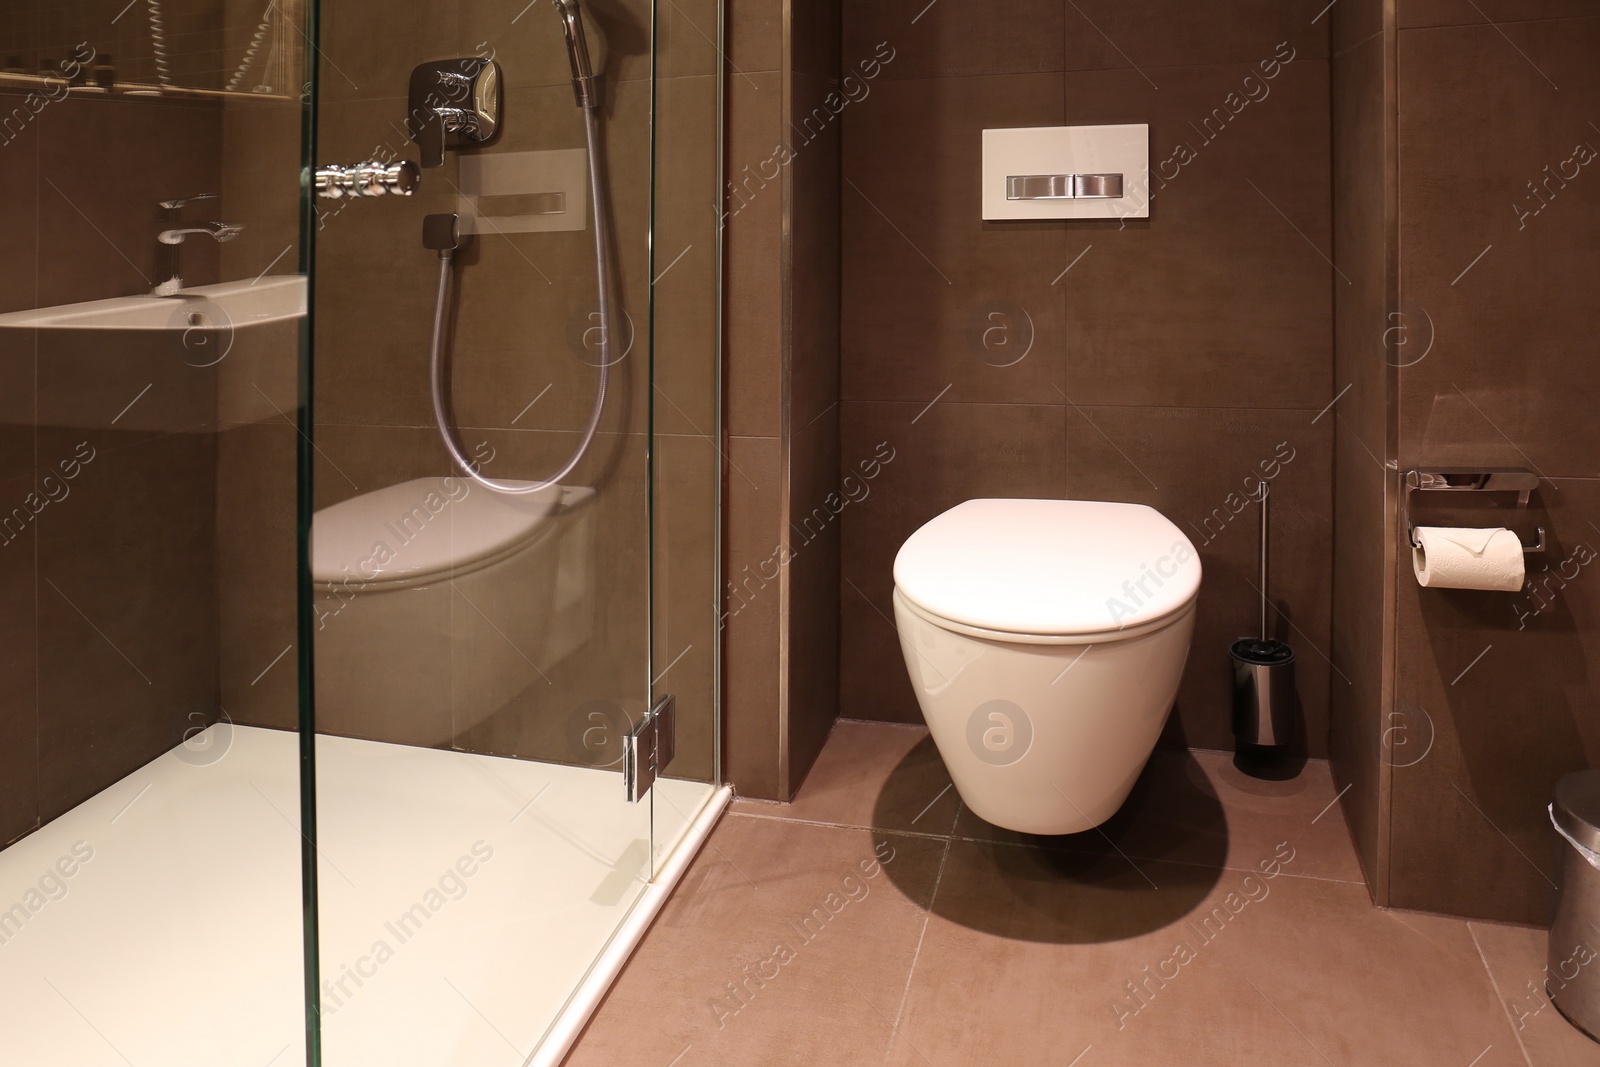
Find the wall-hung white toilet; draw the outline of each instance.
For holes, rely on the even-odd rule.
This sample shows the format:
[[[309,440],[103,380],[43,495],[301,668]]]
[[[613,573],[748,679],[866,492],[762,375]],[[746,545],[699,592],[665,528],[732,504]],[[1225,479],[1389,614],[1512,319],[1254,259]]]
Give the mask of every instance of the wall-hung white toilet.
[[[465,730],[477,726],[531,685],[544,684],[557,664],[592,637],[595,613],[593,488],[556,486],[523,495],[499,494],[461,478],[419,478],[366,493],[319,510],[313,518],[311,560],[316,615],[315,672],[317,727],[326,732],[421,746],[447,746]]]
[[[1053,835],[1080,832],[1102,823],[1122,805],[1150,755],[1174,701],[1190,645],[1202,570],[1194,546],[1176,526],[1150,506],[1124,503],[1037,499],[979,499],[965,502],[932,519],[905,541],[894,563],[894,608],[903,652],[924,717],[961,798],[973,812],[992,824],[1022,832]]]

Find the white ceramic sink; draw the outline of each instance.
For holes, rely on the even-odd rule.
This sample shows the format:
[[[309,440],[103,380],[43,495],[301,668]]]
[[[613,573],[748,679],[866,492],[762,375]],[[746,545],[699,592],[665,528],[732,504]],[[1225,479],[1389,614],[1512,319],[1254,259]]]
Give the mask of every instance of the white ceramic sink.
[[[87,330],[187,330],[195,327],[223,329],[290,319],[306,313],[306,285],[304,276],[266,276],[253,281],[233,281],[184,289],[171,296],[141,295],[99,300],[0,315],[0,327]]]
[[[193,287],[167,297],[143,295],[106,299],[0,315],[0,381],[32,382],[31,390],[0,389],[0,423],[151,432],[212,432],[269,419],[281,421],[297,404],[302,322],[306,311],[306,280],[300,276],[274,276]]]

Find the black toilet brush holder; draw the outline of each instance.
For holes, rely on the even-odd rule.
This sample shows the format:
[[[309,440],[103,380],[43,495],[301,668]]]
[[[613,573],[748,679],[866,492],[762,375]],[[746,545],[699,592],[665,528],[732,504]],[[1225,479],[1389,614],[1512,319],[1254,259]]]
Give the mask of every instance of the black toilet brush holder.
[[[1296,693],[1294,679],[1294,651],[1287,643],[1269,637],[1268,536],[1268,503],[1270,488],[1264,481],[1261,486],[1259,552],[1260,574],[1260,603],[1258,637],[1236,640],[1230,647],[1233,675],[1232,730],[1242,750],[1267,748],[1280,751],[1294,739],[1296,723]]]

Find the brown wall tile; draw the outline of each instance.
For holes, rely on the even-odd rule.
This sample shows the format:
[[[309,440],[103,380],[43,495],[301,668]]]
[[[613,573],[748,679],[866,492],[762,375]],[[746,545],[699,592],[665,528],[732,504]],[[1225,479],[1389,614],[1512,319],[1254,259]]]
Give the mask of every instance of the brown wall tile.
[[[779,0],[729,0],[726,13],[725,46],[729,59],[727,74],[729,81],[750,73],[779,71],[783,64],[784,34],[784,4]]]
[[[655,107],[656,230],[652,245],[655,394],[653,425],[655,433],[714,434],[718,418],[718,381],[720,329],[720,262],[713,224],[707,217],[706,198],[719,188],[717,126],[708,117],[716,114],[718,86],[714,77],[669,78],[657,83]]]
[[[791,71],[827,80],[839,80],[842,62],[842,4],[833,2],[814,3],[792,5],[789,42]]]
[[[724,386],[726,427],[730,435],[775,437],[779,433],[783,363],[782,230],[784,199],[782,169],[772,155],[776,147],[787,140],[782,123],[782,81],[778,74],[764,73],[731,78],[728,92],[725,172],[731,185],[727,192],[724,243],[726,262],[724,302]]]
[[[186,730],[213,722],[217,715],[218,628],[214,553],[214,439],[203,434],[133,435],[114,430],[88,431],[49,428],[40,430],[40,456],[68,457],[87,440],[95,458],[83,465],[67,496],[38,515],[39,765],[41,818],[50,820],[182,741]],[[150,523],[159,523],[160,537],[150,537]]]
[[[1067,122],[1149,122],[1152,170],[1151,218],[1126,225],[1097,221],[1072,230],[1073,254],[1093,245],[1062,283],[1067,298],[1067,391],[1077,403],[1104,404],[1319,407],[1332,399],[1329,360],[1331,266],[1327,64],[1303,52],[1269,81],[1256,81],[1265,95],[1233,116],[1225,101],[1244,84],[1238,66],[1187,67],[1163,71],[1158,92],[1131,70],[1067,74]]]
[[[788,754],[784,767],[788,794],[794,794],[810,769],[839,714],[840,596],[839,591],[840,527],[837,515],[846,506],[840,460],[839,408],[836,403],[792,434],[786,455],[789,466],[788,561],[786,571],[788,637],[784,673]],[[850,487],[860,483],[861,473],[855,470]]]
[[[1600,476],[1600,457],[1586,429],[1600,401],[1600,382],[1583,339],[1600,331],[1600,309],[1590,297],[1600,273],[1600,188],[1572,158],[1579,145],[1600,153],[1600,137],[1579,102],[1600,95],[1600,69],[1592,60],[1600,41],[1600,19],[1517,23],[1501,32],[1489,26],[1406,31],[1399,38],[1401,180],[1402,306],[1426,311],[1437,339],[1430,356],[1402,370],[1401,462],[1404,466],[1451,462],[1467,449],[1489,446],[1508,459],[1484,458],[1467,462],[1509,462],[1553,475]],[[1478,165],[1470,177],[1462,163],[1465,145]]]
[[[1391,406],[1398,364],[1424,359],[1435,341],[1427,315],[1412,307],[1405,315],[1397,310],[1396,282],[1392,266],[1395,249],[1393,160],[1388,131],[1393,109],[1392,93],[1385,91],[1387,42],[1374,37],[1331,63],[1333,98],[1333,178],[1335,193],[1333,258],[1341,276],[1334,279],[1334,391],[1341,395],[1336,410],[1342,425],[1377,456],[1383,456],[1393,435]]]
[[[654,437],[655,503],[654,564],[652,574],[656,612],[652,677],[655,697],[671,692],[677,699],[677,755],[670,772],[673,776],[712,781],[716,737],[717,649],[721,635],[721,591],[716,586],[718,518],[717,497],[723,459],[714,438],[658,434]]]
[[[37,696],[38,664],[36,534],[26,500],[36,486],[31,473],[0,482],[5,518],[0,543],[0,630],[6,637],[0,648],[0,683],[8,697],[0,704],[0,847],[30,831],[39,823],[38,711]],[[30,462],[32,451],[32,427],[19,429],[7,426],[4,438],[25,435]],[[25,526],[14,509],[21,506],[30,516]]]
[[[1540,922],[1546,918],[1553,839],[1543,808],[1560,773],[1592,764],[1596,745],[1587,696],[1600,654],[1595,645],[1596,594],[1577,555],[1594,552],[1600,507],[1591,427],[1600,389],[1590,361],[1581,357],[1599,325],[1591,296],[1599,273],[1600,191],[1576,163],[1559,172],[1577,145],[1600,146],[1583,101],[1600,93],[1600,17],[1401,30],[1398,38],[1401,307],[1425,309],[1437,339],[1426,358],[1401,368],[1400,464],[1501,464],[1530,467],[1545,476],[1527,515],[1508,514],[1504,500],[1457,508],[1426,501],[1429,520],[1468,525],[1544,525],[1552,545],[1545,557],[1529,557],[1529,584],[1517,595],[1418,588],[1402,552],[1397,569],[1396,710],[1432,728],[1433,744],[1425,760],[1393,771],[1390,903],[1506,920]]]
[[[839,86],[839,4],[777,6],[736,2],[729,11],[733,57],[726,75],[728,104],[725,201],[724,390],[730,465],[736,452],[774,448],[779,451],[777,499],[727,520],[725,611],[730,611],[724,640],[729,778],[742,793],[787,800],[799,785],[837,714],[837,529],[826,530],[790,563],[784,557],[810,538],[798,531],[811,497],[823,497],[837,476],[837,406],[840,371],[840,109],[858,105],[869,85],[853,81],[847,101]],[[736,470],[728,474],[729,508],[755,493]],[[752,579],[742,571],[753,560],[772,574]]]
[[[1341,669],[1329,686],[1329,755],[1341,786],[1349,785],[1342,804],[1369,885],[1382,900],[1386,889],[1387,782],[1392,764],[1408,764],[1427,745],[1427,731],[1415,716],[1394,716],[1384,673],[1385,647],[1391,596],[1385,577],[1384,543],[1391,530],[1384,513],[1385,487],[1393,478],[1339,420],[1335,427],[1333,486],[1334,512],[1330,658]]]
[[[319,105],[361,99],[405,98],[411,69],[423,60],[448,58],[459,52],[458,19],[454,5],[434,5],[409,13],[408,17],[391,17],[391,13],[375,5],[360,3],[331,4],[319,11],[318,56],[320,67],[318,90]],[[559,28],[551,26],[552,36],[559,36]]]
[[[37,262],[39,231],[38,222],[40,188],[48,189],[40,180],[38,166],[40,139],[38,121],[16,124],[14,108],[29,113],[26,93],[9,90],[0,93],[0,113],[9,118],[0,127],[0,157],[6,165],[0,169],[0,223],[7,235],[7,254],[0,263],[0,313],[31,309],[38,306],[38,279]]]
[[[296,542],[296,429],[279,419],[221,432],[217,438],[216,503],[215,523],[218,589],[220,705],[236,723],[296,730],[299,710],[298,672],[293,652],[278,658],[297,643]]]
[[[1572,18],[1593,15],[1593,5],[1580,0],[1471,0],[1396,0],[1398,25],[1403,28],[1450,25],[1455,26],[1482,26],[1492,23],[1504,24],[1519,21]]]
[[[791,227],[789,245],[790,274],[788,328],[790,338],[788,413],[791,427],[797,431],[837,402],[840,388],[840,226],[840,128],[836,120],[818,136],[800,146],[791,167],[793,216],[800,222]],[[830,82],[797,72],[792,79],[796,108],[803,110],[809,100],[821,99]]]
[[[775,438],[733,437],[726,438],[725,509],[725,551],[723,725],[726,742],[725,772],[742,795],[782,800],[780,696],[779,684],[781,592],[779,581],[783,516],[779,441]]]
[[[1193,5],[1185,4],[1127,5],[1108,0],[1083,0],[1066,5],[1066,68],[1070,70],[1121,67],[1153,68],[1186,65],[1200,60],[1210,63],[1250,63],[1270,57],[1280,42],[1285,42],[1313,57],[1327,56],[1327,18],[1317,18],[1327,0],[1295,0],[1285,3],[1268,0],[1234,0],[1226,5]]]
[[[241,101],[230,98],[224,105],[221,117],[221,176],[219,213],[228,221],[243,224],[243,233],[221,247],[221,278],[226,279],[255,278],[268,271],[273,276],[291,275],[299,272],[300,174],[303,149],[301,142],[302,107],[298,101]]]
[[[1426,351],[1433,342],[1425,316],[1415,316],[1414,331],[1396,314],[1394,164],[1391,140],[1394,100],[1389,79],[1393,39],[1366,33],[1371,20],[1382,30],[1382,4],[1365,3],[1333,11],[1335,34],[1365,39],[1331,60],[1334,200],[1333,256],[1342,276],[1334,285],[1334,388],[1342,394],[1332,413],[1335,447],[1333,494],[1334,540],[1331,655],[1343,674],[1331,684],[1329,749],[1336,775],[1349,788],[1342,805],[1370,886],[1379,902],[1387,899],[1389,777],[1391,764],[1409,762],[1424,743],[1416,724],[1396,715],[1386,663],[1392,656],[1392,582],[1385,556],[1392,530],[1384,509],[1397,481],[1384,467],[1393,450],[1396,364]]]
[[[923,0],[894,0],[888,3],[846,4],[843,28],[843,56],[846,65],[875,54],[884,42],[893,50],[894,59],[885,65],[883,77],[893,79],[1055,71],[1063,70],[1063,6],[1053,0],[1031,0],[1009,4],[1001,12],[979,0],[949,0],[930,6]]]
[[[844,112],[841,393],[845,399],[927,401],[950,385],[952,401],[1026,403],[1050,395],[1062,382],[1066,336],[1064,290],[1051,283],[1081,249],[1061,223],[986,223],[981,219],[979,162],[983,127],[1057,125],[1063,119],[1060,75],[1028,75],[883,81],[857,110]],[[907,183],[905,175],[914,173],[923,180]]]
[[[1391,0],[1341,0],[1329,7],[1326,16],[1329,26],[1329,45],[1331,54],[1337,56],[1369,40],[1384,31],[1386,14],[1393,6]]]

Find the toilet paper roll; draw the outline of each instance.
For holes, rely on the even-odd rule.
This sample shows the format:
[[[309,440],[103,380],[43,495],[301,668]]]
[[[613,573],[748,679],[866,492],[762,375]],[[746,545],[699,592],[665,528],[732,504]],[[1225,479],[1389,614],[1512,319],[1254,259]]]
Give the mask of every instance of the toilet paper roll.
[[[1413,549],[1413,567],[1418,582],[1422,587],[1485,590],[1515,592],[1522,588],[1525,576],[1523,547],[1517,534],[1504,528],[1487,529],[1416,527],[1415,534],[1420,546]]]

